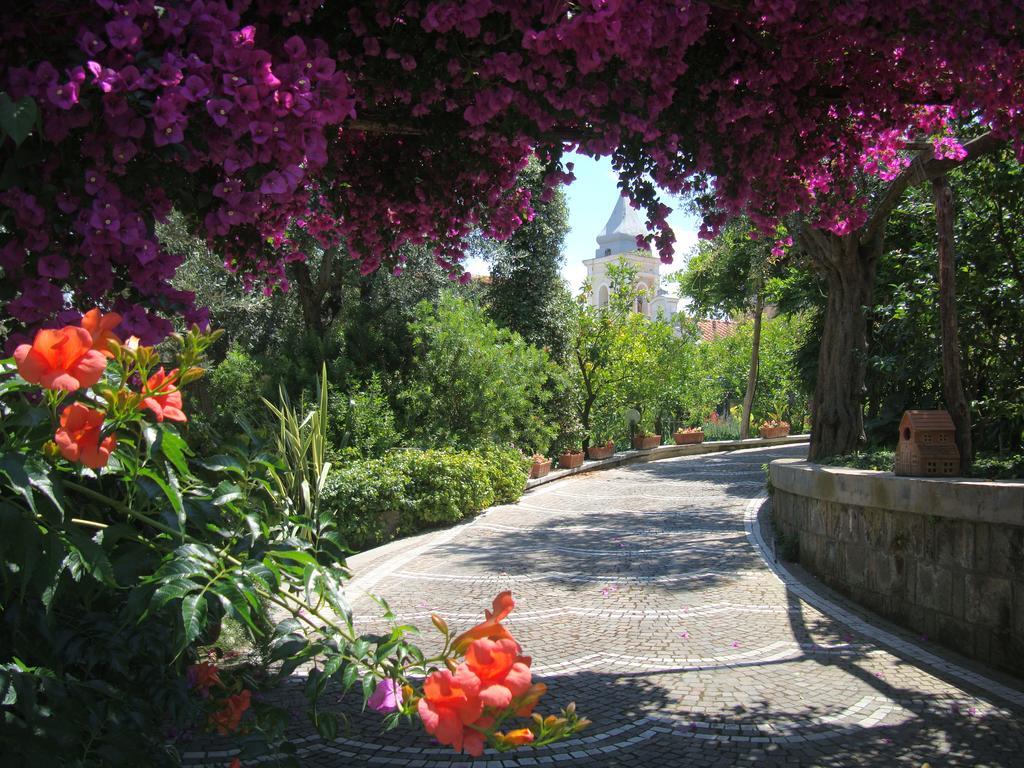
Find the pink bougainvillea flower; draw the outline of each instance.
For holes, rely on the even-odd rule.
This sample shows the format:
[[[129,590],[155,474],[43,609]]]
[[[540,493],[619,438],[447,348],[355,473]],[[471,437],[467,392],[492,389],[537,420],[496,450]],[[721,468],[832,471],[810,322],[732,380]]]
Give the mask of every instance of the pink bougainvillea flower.
[[[494,598],[491,611],[485,610],[485,620],[474,627],[458,636],[453,643],[453,647],[458,654],[464,652],[474,640],[485,638],[492,640],[513,639],[511,634],[500,622],[510,614],[515,605],[511,591],[504,591]]]
[[[94,308],[83,316],[80,325],[92,336],[92,347],[108,357],[114,357],[109,348],[109,341],[120,341],[119,337],[112,331],[121,323],[122,317],[119,313],[102,314],[98,308]]]
[[[144,399],[140,407],[149,409],[156,415],[157,421],[161,422],[166,419],[171,421],[186,422],[187,418],[182,409],[183,402],[180,390],[173,385],[166,382],[170,379],[174,379],[178,373],[177,369],[172,370],[170,374],[166,374],[162,366],[150,376],[143,391]]]
[[[374,711],[379,713],[384,714],[396,711],[402,702],[403,698],[401,688],[396,680],[388,679],[382,679],[378,684],[374,692],[367,701],[367,705]]]
[[[38,332],[32,344],[23,344],[17,347],[14,354],[19,373],[26,381],[40,385],[47,389],[71,392],[97,384],[106,366],[106,356],[93,348],[92,336],[86,329],[75,326],[66,326],[61,329],[45,329]]]
[[[423,697],[418,703],[418,712],[427,732],[442,744],[452,746],[455,750],[475,756],[482,754],[483,742],[478,733],[467,726],[477,722],[483,711],[483,704],[480,699],[480,679],[463,663],[454,674],[447,668],[433,672],[426,679],[423,686]]]
[[[101,440],[105,414],[101,411],[90,408],[80,403],[71,403],[61,414],[60,427],[55,434],[54,439],[63,457],[70,461],[82,464],[93,469],[99,469],[106,465],[112,452],[116,449],[117,441],[115,436],[111,435]]]

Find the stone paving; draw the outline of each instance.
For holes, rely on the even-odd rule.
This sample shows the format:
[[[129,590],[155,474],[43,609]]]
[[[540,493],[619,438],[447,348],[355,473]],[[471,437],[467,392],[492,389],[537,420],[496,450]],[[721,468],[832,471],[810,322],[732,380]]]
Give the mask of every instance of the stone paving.
[[[540,708],[551,712],[571,701],[594,723],[578,738],[542,749],[485,755],[476,761],[435,745],[416,727],[380,734],[378,716],[349,709],[351,728],[332,742],[324,742],[304,724],[296,739],[302,766],[395,766],[508,768],[539,765],[696,767],[733,766],[1024,766],[1024,696],[1019,683],[958,659],[922,638],[911,637],[834,596],[819,584],[775,564],[765,531],[764,462],[803,455],[804,445],[636,464],[563,480],[530,492],[517,504],[492,508],[465,525],[393,543],[352,558],[356,578],[350,588],[361,632],[380,632],[388,626],[366,592],[385,597],[401,621],[420,625],[427,649],[433,639],[428,615],[437,611],[457,630],[475,624],[497,591],[511,589],[518,604],[507,624],[534,660],[535,677],[550,686]],[[231,754],[187,753],[185,764],[225,765]],[[279,695],[301,701],[301,679]]]

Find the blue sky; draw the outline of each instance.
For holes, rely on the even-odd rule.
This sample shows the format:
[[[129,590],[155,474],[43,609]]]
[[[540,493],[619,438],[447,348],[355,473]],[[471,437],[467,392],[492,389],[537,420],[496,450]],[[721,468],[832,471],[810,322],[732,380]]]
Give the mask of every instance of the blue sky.
[[[566,260],[561,274],[575,293],[580,288],[586,273],[582,260],[593,257],[596,246],[596,237],[605,224],[615,204],[618,195],[617,180],[609,159],[594,160],[585,156],[572,154],[566,156],[566,162],[573,162],[576,180],[566,188],[570,228],[563,251]],[[685,261],[685,256],[696,242],[698,225],[695,219],[681,211],[682,204],[666,194],[664,200],[674,211],[669,220],[677,238],[674,264],[662,266],[662,276],[680,268]],[[466,266],[474,274],[485,274],[487,265],[471,259]]]

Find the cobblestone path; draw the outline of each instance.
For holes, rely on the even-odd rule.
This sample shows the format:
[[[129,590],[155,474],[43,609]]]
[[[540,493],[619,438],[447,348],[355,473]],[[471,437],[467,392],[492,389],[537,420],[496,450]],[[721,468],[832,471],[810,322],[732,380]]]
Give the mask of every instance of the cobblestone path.
[[[303,766],[537,766],[832,766],[1024,766],[1024,695],[1014,682],[956,660],[925,639],[909,636],[854,608],[807,579],[795,577],[774,563],[758,518],[765,497],[762,464],[774,458],[802,455],[803,445],[636,464],[556,482],[529,493],[517,504],[493,508],[466,525],[391,544],[354,558],[353,594],[368,591],[385,597],[401,620],[418,624],[430,641],[430,612],[441,613],[456,630],[473,625],[498,591],[511,589],[518,604],[507,624],[534,660],[535,676],[550,686],[541,708],[550,712],[572,700],[593,723],[579,738],[543,749],[471,759],[434,745],[417,728],[379,734],[379,717],[353,712],[351,731],[330,743],[310,734],[300,739]],[[372,619],[379,609],[363,593],[354,604],[361,631],[381,631],[388,625]]]

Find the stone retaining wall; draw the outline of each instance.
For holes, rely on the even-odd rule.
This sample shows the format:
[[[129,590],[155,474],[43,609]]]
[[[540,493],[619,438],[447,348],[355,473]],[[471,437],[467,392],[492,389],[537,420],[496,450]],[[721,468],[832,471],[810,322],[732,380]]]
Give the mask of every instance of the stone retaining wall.
[[[707,441],[697,444],[680,445],[668,444],[645,450],[628,450],[617,452],[610,458],[598,460],[585,460],[581,466],[571,469],[552,469],[550,473],[541,478],[528,480],[526,486],[527,490],[568,476],[635,463],[645,462],[678,457],[744,449],[752,449],[804,443],[809,441],[809,434],[800,434],[771,439],[753,438],[743,440]]]
[[[1019,675],[1024,674],[1024,483],[894,477],[889,473],[820,466],[797,460],[778,460],[771,463],[772,517],[779,539],[780,554],[798,555],[799,562],[832,588],[900,624],[970,656]]]

